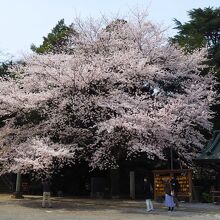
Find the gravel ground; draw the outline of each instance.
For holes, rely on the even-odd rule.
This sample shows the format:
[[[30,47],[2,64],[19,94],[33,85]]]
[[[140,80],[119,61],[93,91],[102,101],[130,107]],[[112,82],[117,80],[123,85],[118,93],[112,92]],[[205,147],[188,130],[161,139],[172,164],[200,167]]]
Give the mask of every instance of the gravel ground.
[[[216,220],[216,219],[220,220],[220,205],[196,203],[188,204],[190,203],[184,203],[180,204],[180,207],[173,212],[168,212],[162,203],[154,203],[155,210],[149,213],[145,212],[145,206],[144,201],[118,200],[79,199],[67,198],[53,198],[53,208],[41,208],[41,197],[33,196],[27,196],[22,200],[11,199],[9,195],[0,196],[0,220],[72,220],[120,220],[140,219],[157,220],[170,220],[168,219],[177,220]]]

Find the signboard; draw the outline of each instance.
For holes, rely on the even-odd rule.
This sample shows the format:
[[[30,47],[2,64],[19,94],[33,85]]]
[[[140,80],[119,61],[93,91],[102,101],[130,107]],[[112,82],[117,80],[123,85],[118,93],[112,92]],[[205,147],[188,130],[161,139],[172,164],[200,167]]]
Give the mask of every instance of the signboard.
[[[166,180],[170,180],[171,178],[175,176],[178,181],[180,185],[180,190],[178,194],[178,197],[187,197],[191,203],[192,199],[192,170],[188,169],[182,169],[180,170],[155,170],[153,171],[154,175],[154,199],[157,199],[162,197],[165,195],[164,188],[164,187]]]

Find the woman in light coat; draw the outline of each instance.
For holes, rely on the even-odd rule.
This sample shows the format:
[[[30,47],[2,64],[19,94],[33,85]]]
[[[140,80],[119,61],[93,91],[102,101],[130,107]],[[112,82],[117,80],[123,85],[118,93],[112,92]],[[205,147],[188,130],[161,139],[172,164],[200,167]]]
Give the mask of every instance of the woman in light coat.
[[[166,180],[165,183],[164,187],[165,195],[165,205],[168,207],[168,211],[173,211],[174,209],[175,204],[174,203],[174,194],[173,194],[171,185],[169,180]]]

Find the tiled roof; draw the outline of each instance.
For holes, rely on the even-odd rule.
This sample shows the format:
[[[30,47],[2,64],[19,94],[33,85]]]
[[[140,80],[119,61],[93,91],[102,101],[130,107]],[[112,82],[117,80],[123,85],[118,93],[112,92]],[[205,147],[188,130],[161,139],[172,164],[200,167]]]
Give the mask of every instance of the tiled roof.
[[[202,162],[211,161],[219,161],[220,163],[220,130],[216,130],[213,135],[212,139],[209,142],[207,146],[201,154],[195,159],[196,161],[198,160]]]

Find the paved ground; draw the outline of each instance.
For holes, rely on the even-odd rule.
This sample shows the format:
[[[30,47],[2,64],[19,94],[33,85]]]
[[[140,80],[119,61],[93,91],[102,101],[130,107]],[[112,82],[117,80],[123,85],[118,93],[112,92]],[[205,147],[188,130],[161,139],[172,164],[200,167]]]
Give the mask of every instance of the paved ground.
[[[177,220],[220,220],[220,205],[195,203],[190,204],[188,203],[182,203],[180,208],[173,212],[168,212],[162,203],[154,203],[155,211],[148,213],[145,212],[145,206],[144,201],[118,200],[105,200],[61,198],[53,198],[53,208],[50,209],[46,208],[45,209],[41,208],[41,197],[33,196],[27,196],[22,200],[11,199],[9,195],[0,195],[0,220],[72,220],[128,220],[132,219],[162,220],[170,220],[168,219]]]

